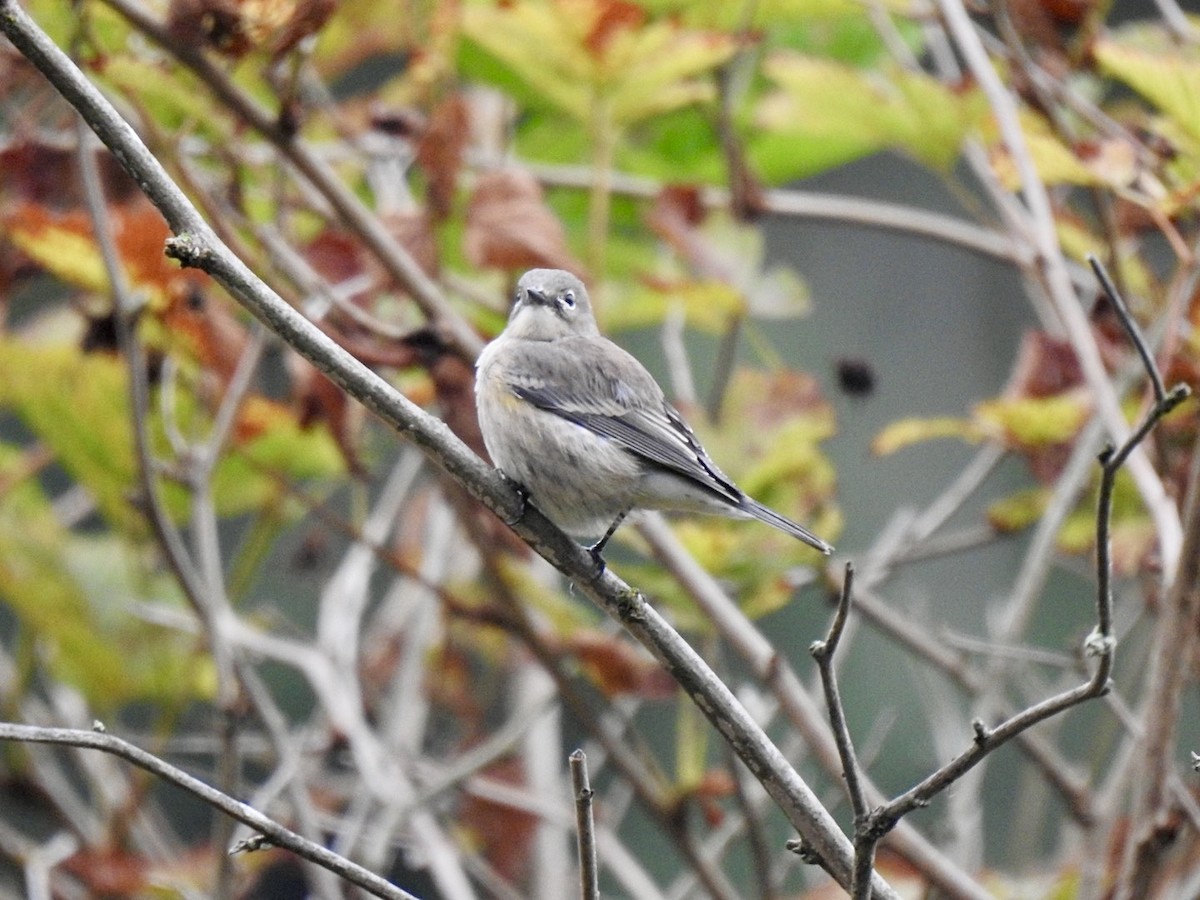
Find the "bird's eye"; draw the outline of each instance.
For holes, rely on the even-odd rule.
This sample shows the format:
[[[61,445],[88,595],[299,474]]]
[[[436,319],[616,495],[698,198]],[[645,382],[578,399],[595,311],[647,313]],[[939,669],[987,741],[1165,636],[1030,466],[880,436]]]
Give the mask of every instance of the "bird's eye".
[[[561,295],[560,299],[563,306],[568,309],[574,308],[576,301],[575,293],[569,289]]]

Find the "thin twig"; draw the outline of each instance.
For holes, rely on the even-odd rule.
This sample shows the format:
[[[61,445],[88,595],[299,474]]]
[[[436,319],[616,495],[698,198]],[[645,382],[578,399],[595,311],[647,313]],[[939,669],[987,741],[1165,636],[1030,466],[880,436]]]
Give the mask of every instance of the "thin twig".
[[[313,861],[373,895],[391,900],[418,900],[414,896],[320,845],[301,837],[251,807],[232,798],[148,752],[107,732],[45,727],[0,722],[0,740],[88,748],[115,755],[156,776],[179,787],[229,816],[249,826],[276,846],[286,849],[305,859]]]
[[[834,735],[843,767],[843,774],[854,814],[857,820],[867,813],[867,803],[861,781],[860,772],[845,717],[833,664],[837,648],[848,618],[851,602],[854,571],[852,562],[846,562],[843,583],[834,617],[824,640],[815,642],[808,648],[818,665]]]
[[[1101,261],[1095,255],[1088,253],[1086,258],[1107,296],[1123,327],[1130,338],[1141,358],[1145,370],[1153,385],[1155,403],[1162,404],[1165,400],[1165,389],[1156,364],[1146,342],[1128,308]]]
[[[917,208],[842,195],[807,191],[772,189],[761,194],[762,211],[782,216],[853,224],[928,238],[963,248],[983,256],[1024,265],[1032,258],[1026,248],[1004,233],[983,228],[963,219]],[[522,165],[527,168],[541,181],[549,185],[584,189],[590,186],[590,171],[577,167],[545,164],[522,161]],[[664,186],[655,180],[639,176],[613,173],[611,186],[614,194],[647,199],[655,197]],[[706,187],[701,192],[701,201],[710,208],[728,208],[731,194],[726,188]]]
[[[831,725],[842,763],[843,773],[855,820],[855,862],[850,892],[854,900],[870,900],[875,850],[879,837],[867,828],[867,803],[859,765],[846,721],[834,664],[835,654],[848,618],[852,595],[854,569],[852,563],[846,562],[842,587],[834,616],[825,639],[814,643],[809,650],[816,661],[824,691]]]
[[[580,895],[583,900],[599,900],[598,872],[593,811],[593,792],[589,783],[586,757],[582,749],[577,749],[568,756],[576,807],[577,844],[580,869]]]

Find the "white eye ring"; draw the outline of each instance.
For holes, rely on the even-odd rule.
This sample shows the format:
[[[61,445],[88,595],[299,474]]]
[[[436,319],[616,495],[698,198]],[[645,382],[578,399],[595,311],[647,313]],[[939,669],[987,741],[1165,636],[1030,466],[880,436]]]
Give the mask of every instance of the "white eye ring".
[[[575,306],[576,300],[574,291],[568,290],[562,294],[560,300],[564,307],[568,308],[572,308]]]

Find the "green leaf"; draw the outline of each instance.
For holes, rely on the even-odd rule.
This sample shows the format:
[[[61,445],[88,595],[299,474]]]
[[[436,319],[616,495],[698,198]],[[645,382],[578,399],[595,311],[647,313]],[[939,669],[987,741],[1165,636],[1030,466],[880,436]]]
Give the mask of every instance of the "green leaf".
[[[671,308],[682,308],[689,326],[708,333],[721,334],[727,329],[732,318],[745,312],[745,301],[738,291],[723,282],[709,281],[679,281],[663,289],[641,283],[633,283],[627,291],[609,296],[603,308],[604,327],[608,331],[616,332],[660,325]]]
[[[86,487],[107,519],[123,531],[145,534],[143,518],[128,501],[136,482],[124,365],[118,358],[96,354],[84,355],[71,346],[32,346],[9,339],[0,341],[0,406],[12,410],[52,450],[57,460],[74,480]]]
[[[198,83],[178,66],[167,66],[161,60],[153,62],[127,55],[117,55],[106,60],[102,70],[104,81],[125,95],[137,97],[139,102],[151,113],[158,127],[174,135],[185,126],[214,140],[227,139],[230,130],[227,117],[218,112],[206,91],[199,89]]]
[[[556,2],[520,1],[499,6],[472,2],[463,11],[463,34],[529,88],[542,104],[557,108],[579,122],[591,124],[599,113],[620,128],[714,96],[714,87],[704,76],[732,56],[737,44],[730,35],[681,28],[674,20],[642,21],[634,7],[618,8],[598,0]]]
[[[22,456],[11,447],[0,446],[0,483],[15,481],[0,498],[0,596],[38,643],[41,657],[58,676],[86,692],[94,699],[126,695],[129,685],[121,653],[98,632],[83,594],[64,564],[63,553],[68,537],[34,478],[21,478]]]
[[[760,0],[752,4],[717,2],[698,3],[693,0],[637,0],[638,5],[654,14],[678,17],[689,26],[728,31],[750,28],[760,30],[787,24],[798,24],[810,27],[823,24],[856,21],[869,26],[861,3],[856,0]],[[884,0],[879,7],[899,14],[907,11],[903,0]]]

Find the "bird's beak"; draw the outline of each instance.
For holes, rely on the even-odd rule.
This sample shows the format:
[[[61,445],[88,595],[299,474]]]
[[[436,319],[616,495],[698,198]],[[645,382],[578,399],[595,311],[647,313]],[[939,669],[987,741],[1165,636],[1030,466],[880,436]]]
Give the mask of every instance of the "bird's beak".
[[[533,288],[527,288],[525,292],[525,298],[527,303],[536,305],[549,306],[549,300],[543,292]]]

